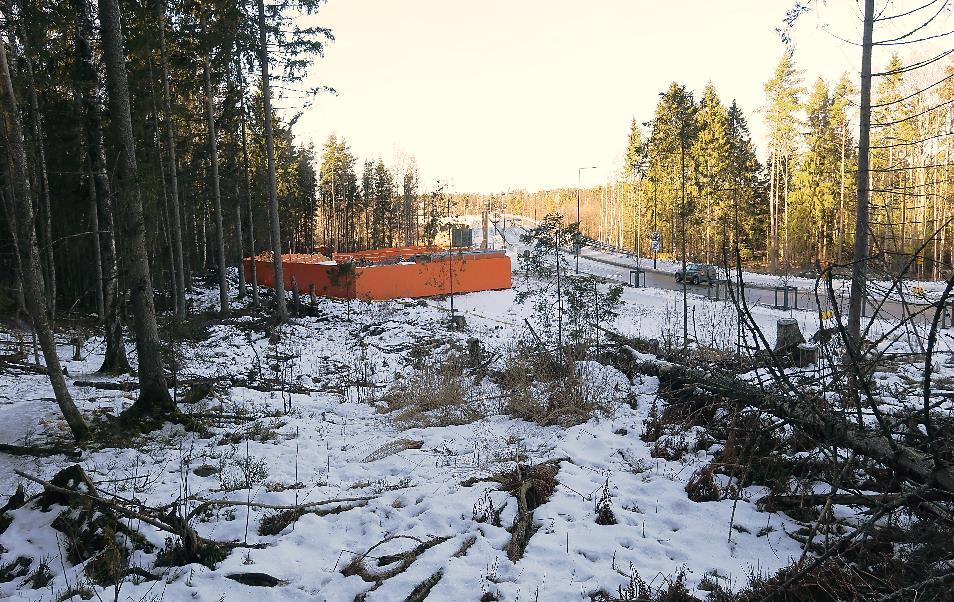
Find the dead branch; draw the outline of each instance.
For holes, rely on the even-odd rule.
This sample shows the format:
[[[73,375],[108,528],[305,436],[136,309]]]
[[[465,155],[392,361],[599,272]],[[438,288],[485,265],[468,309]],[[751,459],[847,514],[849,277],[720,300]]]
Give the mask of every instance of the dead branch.
[[[950,494],[954,494],[954,468],[938,463],[929,455],[897,442],[877,432],[864,429],[848,422],[838,415],[814,411],[813,400],[805,397],[794,398],[770,389],[759,387],[739,379],[730,372],[716,368],[701,369],[691,368],[668,362],[644,362],[637,359],[633,369],[644,374],[659,377],[661,383],[693,388],[745,404],[755,406],[795,425],[827,443],[848,448],[859,454],[883,463],[901,474],[927,485],[934,485]]]

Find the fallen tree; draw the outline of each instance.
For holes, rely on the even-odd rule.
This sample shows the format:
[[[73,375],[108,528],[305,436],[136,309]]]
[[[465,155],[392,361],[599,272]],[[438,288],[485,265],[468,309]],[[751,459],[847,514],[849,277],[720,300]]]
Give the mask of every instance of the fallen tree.
[[[804,391],[797,397],[780,391],[776,388],[747,382],[731,371],[716,367],[694,368],[663,360],[647,361],[622,339],[620,349],[625,355],[618,359],[618,367],[631,376],[635,373],[659,377],[660,386],[694,388],[704,393],[720,396],[738,403],[755,407],[789,423],[826,443],[846,448],[883,464],[901,475],[925,485],[932,486],[954,496],[954,468],[937,462],[929,455],[902,443],[895,441],[881,433],[852,424],[834,412],[825,411],[819,407],[820,397]]]

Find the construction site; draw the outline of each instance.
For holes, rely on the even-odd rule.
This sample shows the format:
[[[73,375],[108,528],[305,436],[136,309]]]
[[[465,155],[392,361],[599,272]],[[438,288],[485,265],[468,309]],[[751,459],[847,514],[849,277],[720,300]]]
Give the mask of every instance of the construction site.
[[[286,289],[322,296],[342,299],[381,300],[438,296],[459,293],[507,289],[511,287],[511,260],[503,250],[485,250],[468,247],[450,249],[432,246],[403,246],[345,253],[334,253],[329,257],[319,254],[282,254],[283,281]],[[274,287],[275,272],[271,256],[261,255],[255,258],[245,258],[245,273],[251,275],[254,260],[256,279],[261,286]]]

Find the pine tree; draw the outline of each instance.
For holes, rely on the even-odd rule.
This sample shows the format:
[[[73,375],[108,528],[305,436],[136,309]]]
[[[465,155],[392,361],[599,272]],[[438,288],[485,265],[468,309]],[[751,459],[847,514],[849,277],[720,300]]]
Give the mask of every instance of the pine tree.
[[[702,205],[703,210],[694,214],[695,219],[689,220],[694,231],[698,228],[703,230],[703,253],[706,263],[712,263],[721,245],[721,229],[717,225],[723,221],[729,190],[729,185],[727,180],[728,168],[727,111],[717,94],[714,86],[710,81],[704,88],[697,115],[698,134],[696,138],[693,150],[699,169],[699,177],[696,181],[699,201]]]
[[[787,246],[788,238],[788,196],[791,180],[791,163],[796,153],[799,122],[798,113],[800,106],[801,82],[802,74],[795,67],[792,53],[789,49],[783,55],[776,68],[772,78],[764,85],[767,101],[764,111],[769,149],[769,162],[770,174],[768,258],[770,271],[775,272],[778,268],[780,249],[779,237],[781,232],[783,247],[782,259],[788,262]]]
[[[915,121],[909,117],[918,111],[917,99],[906,99],[906,83],[903,71],[904,65],[896,52],[888,62],[884,70],[890,74],[880,78],[871,120],[880,126],[874,127],[871,134],[872,144],[870,159],[873,172],[870,202],[872,217],[872,243],[884,259],[886,270],[904,264],[912,247],[910,217],[912,206],[917,204],[917,196],[912,199],[909,195],[917,185],[913,171],[915,146],[909,143],[918,138]]]
[[[758,160],[746,119],[734,100],[727,112],[726,134],[728,146],[728,169],[733,201],[731,209],[731,221],[733,227],[727,229],[731,238],[731,251],[733,255],[737,252],[740,260],[746,261],[751,259],[756,249],[761,248],[766,238],[767,193],[763,167]]]
[[[795,175],[790,199],[792,240],[791,249],[794,258],[804,261],[814,259],[818,262],[825,260],[836,224],[834,218],[836,214],[840,147],[832,119],[832,99],[826,82],[818,77],[805,104],[807,127],[804,138],[805,152],[801,155]]]
[[[117,197],[120,202],[122,220],[125,225],[125,256],[131,292],[139,366],[140,396],[131,410],[135,413],[150,415],[164,414],[173,411],[175,407],[166,385],[161,356],[161,346],[156,319],[146,242],[143,206],[140,195],[138,167],[131,115],[123,34],[118,0],[99,0],[100,17],[105,67],[112,127],[115,139],[120,146],[116,181]]]
[[[641,181],[637,183],[637,179],[642,177],[646,169],[646,145],[643,140],[640,128],[635,118],[633,118],[630,125],[627,141],[624,170],[624,177],[630,180],[629,189],[629,195],[631,207],[633,240],[633,248],[637,255],[642,255],[643,214]]]
[[[698,131],[697,115],[698,107],[691,92],[684,87],[674,82],[662,96],[657,104],[650,143],[649,166],[654,186],[654,195],[667,204],[671,212],[671,240],[685,271],[688,260],[688,248],[689,242],[688,219],[694,208],[694,200],[689,197],[689,187],[698,175],[698,165],[692,154],[692,149],[696,142]],[[688,294],[684,278],[683,293],[683,343],[688,344]]]
[[[90,176],[91,193],[95,197],[96,211],[96,222],[99,229],[99,244],[95,250],[100,256],[102,274],[105,338],[106,345],[104,361],[99,372],[112,373],[121,373],[129,370],[123,334],[118,262],[116,245],[113,190],[108,173],[102,121],[103,108],[97,90],[97,71],[93,63],[92,39],[93,27],[87,0],[72,0],[75,15],[76,81],[82,105],[85,128],[87,166]]]
[[[167,147],[170,179],[169,184],[169,193],[170,207],[169,226],[172,236],[173,258],[176,276],[174,293],[175,297],[176,317],[180,322],[186,319],[186,282],[187,278],[183,250],[181,212],[179,198],[178,161],[176,147],[176,138],[172,118],[172,111],[168,57],[166,45],[166,0],[160,0],[158,24],[160,45],[160,59],[163,94],[163,114],[165,122],[167,138]]]
[[[229,315],[229,290],[225,257],[225,242],[220,181],[219,174],[219,162],[215,112],[215,103],[212,82],[211,50],[206,48],[203,58],[203,74],[205,93],[208,143],[209,147],[209,161],[211,170],[212,194],[215,224],[215,236],[216,258],[218,277],[220,314],[224,316]],[[203,15],[203,25],[207,19]]]
[[[831,125],[835,132],[838,146],[838,211],[837,218],[836,251],[829,256],[839,263],[844,263],[846,249],[850,247],[853,241],[849,236],[855,208],[855,198],[852,194],[852,176],[855,172],[857,155],[851,132],[851,122],[850,111],[858,90],[844,72],[833,89],[831,107]]]

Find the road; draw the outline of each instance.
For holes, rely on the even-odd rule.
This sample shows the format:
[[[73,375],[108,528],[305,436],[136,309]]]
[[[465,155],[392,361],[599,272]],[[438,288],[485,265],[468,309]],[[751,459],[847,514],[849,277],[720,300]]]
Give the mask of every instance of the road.
[[[584,260],[580,265],[581,272],[610,277],[627,284],[632,284],[635,279],[634,270],[643,269],[640,286],[665,290],[682,291],[683,284],[675,281],[672,271],[653,268],[649,260],[639,260],[626,252],[607,248],[582,247],[580,257]],[[744,281],[745,301],[751,305],[761,305],[786,310],[795,310],[828,312],[833,309],[826,291],[820,287],[817,296],[813,288],[802,287],[789,289],[787,303],[785,297],[785,291],[765,282],[767,278],[759,276],[760,282]],[[893,299],[885,299],[884,294],[872,293],[866,300],[865,316],[869,317],[877,310],[877,317],[889,322],[899,322],[902,316],[909,317],[913,315],[913,320],[919,323],[928,323],[934,318],[934,306],[928,301],[911,299],[905,304]],[[508,220],[504,238],[497,223],[491,226],[494,244],[519,245],[520,225],[534,220],[519,216],[506,216]],[[686,284],[687,291],[693,294],[718,299],[727,298],[726,281],[718,285],[696,285]],[[839,313],[847,315],[847,295],[839,291],[836,295]],[[948,311],[944,324],[949,324],[954,320]],[[591,262],[610,268],[596,270]],[[480,229],[476,228],[475,241],[480,238]],[[572,266],[574,262],[573,254],[567,252]]]

